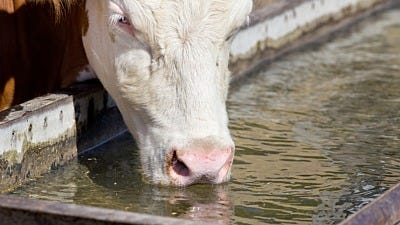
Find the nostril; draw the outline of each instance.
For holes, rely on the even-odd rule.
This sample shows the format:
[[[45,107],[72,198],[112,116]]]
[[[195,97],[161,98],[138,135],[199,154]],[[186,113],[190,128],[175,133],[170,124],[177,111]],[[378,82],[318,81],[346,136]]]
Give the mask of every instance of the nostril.
[[[190,172],[188,167],[181,161],[178,158],[176,151],[174,151],[173,154],[171,164],[172,169],[176,172],[175,173],[181,176],[189,176],[189,174]]]

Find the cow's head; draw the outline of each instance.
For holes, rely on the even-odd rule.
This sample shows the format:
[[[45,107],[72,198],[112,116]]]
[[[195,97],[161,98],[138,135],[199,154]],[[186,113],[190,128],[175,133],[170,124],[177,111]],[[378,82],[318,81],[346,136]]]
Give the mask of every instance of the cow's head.
[[[234,152],[234,145],[228,129],[228,119],[225,105],[230,77],[228,66],[229,53],[232,37],[245,22],[252,7],[251,0],[112,0],[87,0],[86,7],[89,20],[89,27],[83,39],[86,52],[91,65],[104,85],[116,102],[128,127],[138,142],[144,173],[155,183],[178,185],[188,185],[194,183],[220,183],[229,179]]]

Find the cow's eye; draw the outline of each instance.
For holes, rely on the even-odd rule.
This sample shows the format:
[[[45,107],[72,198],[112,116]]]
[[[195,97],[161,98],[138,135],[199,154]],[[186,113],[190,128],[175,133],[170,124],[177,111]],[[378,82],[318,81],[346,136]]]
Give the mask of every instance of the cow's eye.
[[[112,29],[117,32],[125,32],[131,35],[135,36],[136,31],[134,28],[134,27],[128,17],[123,14],[117,13],[115,13],[111,15],[110,20],[110,24]]]
[[[126,25],[130,25],[130,23],[127,17],[122,15],[120,15],[118,19],[118,23]]]

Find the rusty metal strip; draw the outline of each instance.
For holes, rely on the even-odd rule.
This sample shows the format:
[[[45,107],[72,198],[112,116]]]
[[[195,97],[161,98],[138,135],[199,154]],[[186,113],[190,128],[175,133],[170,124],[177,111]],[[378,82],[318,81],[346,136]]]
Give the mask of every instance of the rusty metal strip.
[[[0,196],[0,224],[27,225],[60,224],[96,225],[127,225],[146,224],[185,225],[201,224],[200,222],[150,215],[114,210],[92,207],[83,206],[46,201],[25,199],[9,196]]]
[[[395,186],[386,192],[369,204],[363,208],[358,212],[354,214],[341,223],[340,225],[392,225],[400,223],[400,183]]]

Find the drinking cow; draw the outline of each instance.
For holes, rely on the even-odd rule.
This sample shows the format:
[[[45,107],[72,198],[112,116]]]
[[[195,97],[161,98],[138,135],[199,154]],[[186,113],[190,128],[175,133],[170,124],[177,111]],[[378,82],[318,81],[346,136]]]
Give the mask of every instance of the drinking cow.
[[[0,109],[61,87],[65,87],[76,81],[90,77],[92,68],[97,76],[116,102],[130,131],[138,143],[143,170],[145,174],[152,182],[157,183],[181,186],[197,183],[209,183],[218,184],[228,180],[235,149],[228,128],[228,119],[225,105],[230,77],[228,67],[230,44],[234,35],[247,19],[252,7],[251,0],[98,0],[75,1],[51,0],[3,0],[0,4]]]

